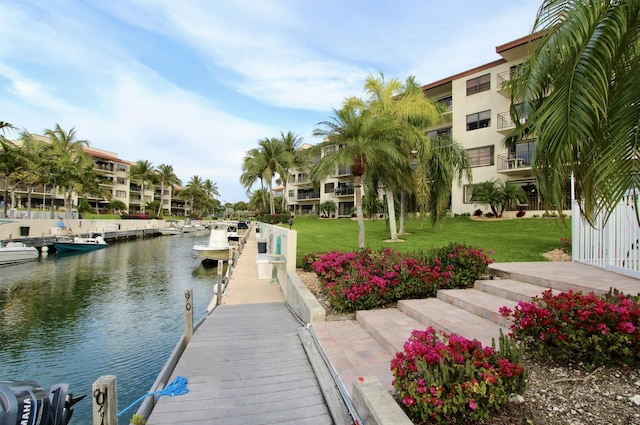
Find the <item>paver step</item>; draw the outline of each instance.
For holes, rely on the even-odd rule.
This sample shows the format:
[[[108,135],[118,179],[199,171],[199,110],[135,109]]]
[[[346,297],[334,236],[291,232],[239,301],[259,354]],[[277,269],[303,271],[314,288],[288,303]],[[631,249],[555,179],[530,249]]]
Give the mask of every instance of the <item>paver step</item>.
[[[449,333],[454,333],[469,339],[476,339],[481,342],[484,346],[491,346],[493,338],[498,343],[501,329],[505,336],[511,331],[507,328],[489,320],[481,318],[473,313],[445,302],[436,298],[404,300],[398,302],[398,308],[404,313],[424,324],[424,327],[432,326],[436,329]]]
[[[347,390],[351,394],[354,380],[361,376],[375,375],[387,391],[393,391],[392,378],[390,364],[393,354],[388,351],[359,323],[354,320],[342,320],[313,323],[312,329],[326,354]]]
[[[503,317],[499,312],[500,307],[507,306],[513,310],[517,304],[517,302],[484,292],[477,289],[469,288],[471,289],[455,289],[439,290],[437,294],[437,298],[448,303],[464,309],[481,317],[494,322],[502,326],[509,327],[511,323],[510,319]]]
[[[534,297],[541,294],[549,288],[542,286],[515,280],[511,279],[496,279],[492,280],[477,280],[474,285],[474,288],[506,299],[518,302],[519,301],[528,302]],[[551,290],[555,293],[559,293],[561,291],[555,290]]]
[[[404,349],[404,344],[409,338],[413,330],[425,328],[424,324],[405,314],[396,308],[388,308],[384,309],[358,311],[356,314],[356,320],[388,351],[393,354]]]

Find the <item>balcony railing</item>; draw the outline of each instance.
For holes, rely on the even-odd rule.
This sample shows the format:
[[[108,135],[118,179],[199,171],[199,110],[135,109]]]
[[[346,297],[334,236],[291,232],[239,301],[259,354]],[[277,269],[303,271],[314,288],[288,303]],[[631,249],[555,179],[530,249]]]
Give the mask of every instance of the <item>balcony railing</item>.
[[[497,171],[511,171],[516,170],[531,169],[531,154],[509,154],[507,155],[497,155]]]
[[[512,120],[510,112],[497,113],[497,129],[502,132],[510,130],[515,128],[515,122]],[[520,123],[523,124],[526,122],[527,118],[528,117],[524,116],[520,118]]]
[[[303,193],[298,193],[296,197],[296,200],[300,201],[309,200],[315,200],[320,198],[320,192],[305,192]]]
[[[339,187],[334,190],[334,196],[352,196],[354,193],[354,188],[352,187],[348,187],[342,186],[344,187]]]

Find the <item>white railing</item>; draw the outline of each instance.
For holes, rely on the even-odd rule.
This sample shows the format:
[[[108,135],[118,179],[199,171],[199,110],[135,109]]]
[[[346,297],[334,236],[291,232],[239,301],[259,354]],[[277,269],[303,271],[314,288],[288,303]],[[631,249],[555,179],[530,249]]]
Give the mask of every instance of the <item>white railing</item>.
[[[605,223],[602,214],[597,217],[593,227],[580,215],[578,201],[573,201],[572,217],[573,217],[572,241],[573,261],[580,262],[609,270],[636,278],[640,278],[640,228],[637,218],[638,198],[640,194],[632,190],[625,196]]]

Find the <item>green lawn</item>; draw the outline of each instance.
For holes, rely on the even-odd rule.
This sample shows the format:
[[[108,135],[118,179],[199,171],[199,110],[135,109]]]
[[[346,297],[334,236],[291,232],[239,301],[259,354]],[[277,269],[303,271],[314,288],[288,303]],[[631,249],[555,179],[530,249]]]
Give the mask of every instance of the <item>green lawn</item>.
[[[407,252],[418,251],[455,242],[484,249],[496,262],[539,261],[546,261],[542,254],[550,250],[562,247],[561,238],[571,238],[571,221],[568,217],[564,222],[555,218],[522,218],[510,220],[475,221],[468,217],[447,218],[440,228],[434,229],[430,223],[412,219],[408,221],[406,227],[409,234],[400,236],[405,242],[389,243],[384,241],[389,238],[389,231],[384,220],[365,221],[365,246],[375,250],[386,247]],[[311,252],[342,251],[357,250],[358,230],[357,221],[348,219],[323,220],[313,217],[295,217],[293,227],[298,232],[297,247],[297,261],[299,266],[302,257]]]

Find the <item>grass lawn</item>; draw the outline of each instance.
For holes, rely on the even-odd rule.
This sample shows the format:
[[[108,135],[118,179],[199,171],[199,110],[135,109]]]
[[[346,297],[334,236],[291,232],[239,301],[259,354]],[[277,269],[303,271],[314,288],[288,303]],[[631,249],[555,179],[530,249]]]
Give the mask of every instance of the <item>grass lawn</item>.
[[[522,218],[510,220],[475,221],[468,217],[447,218],[439,228],[433,228],[428,221],[423,222],[413,219],[407,221],[406,229],[409,234],[399,236],[404,242],[384,242],[390,237],[386,221],[380,220],[365,220],[365,246],[374,250],[387,247],[400,251],[411,252],[425,250],[455,242],[484,249],[496,262],[517,262],[548,261],[541,254],[562,246],[561,238],[571,239],[571,221],[568,217],[564,222],[555,218]],[[312,252],[341,251],[357,251],[358,231],[357,220],[345,219],[322,220],[314,217],[298,217],[294,219],[293,229],[297,231],[297,266],[305,255]]]

